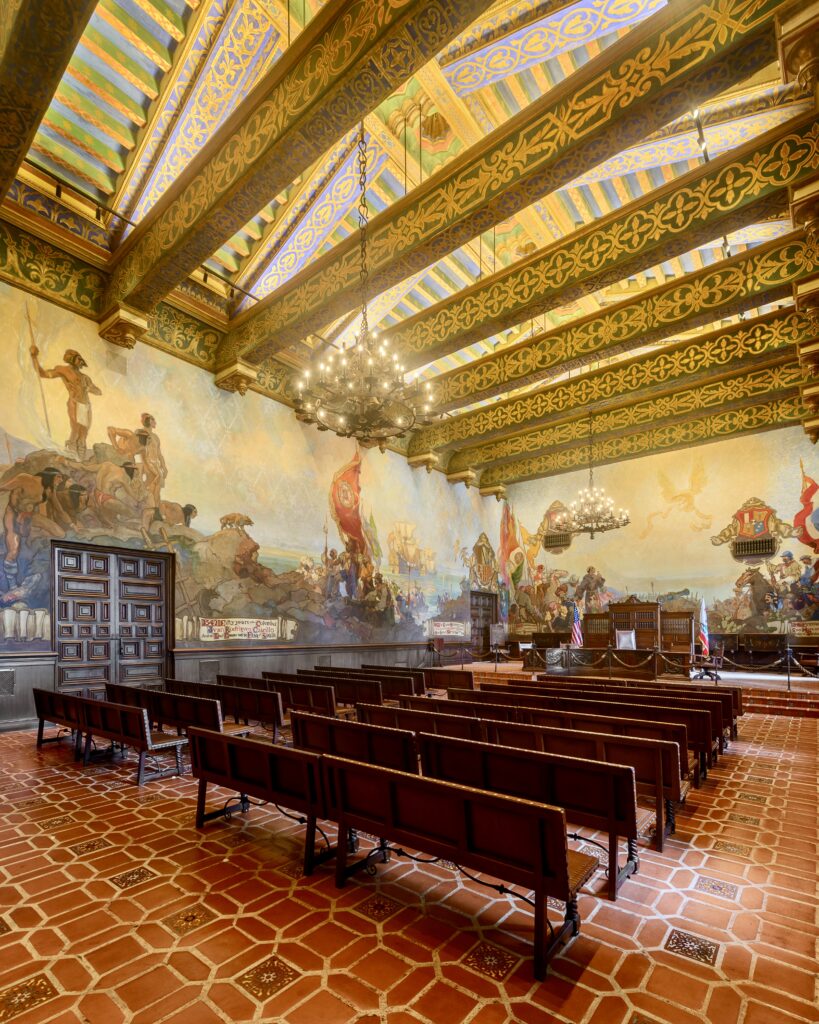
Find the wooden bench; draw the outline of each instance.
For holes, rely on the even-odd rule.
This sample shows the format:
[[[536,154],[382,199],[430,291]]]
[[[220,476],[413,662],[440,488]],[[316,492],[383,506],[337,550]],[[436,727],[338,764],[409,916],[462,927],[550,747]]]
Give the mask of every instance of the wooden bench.
[[[272,729],[273,733],[272,742],[278,742],[284,721],[282,702],[279,693],[267,690],[228,686],[211,683],[198,683],[169,679],[165,679],[164,684],[167,692],[219,700],[223,715],[230,715],[235,723],[257,723],[263,727]]]
[[[52,723],[60,728],[70,730],[73,737],[75,759],[79,759],[82,740],[82,709],[79,697],[34,687],[32,691],[35,705],[35,712],[38,719],[37,748],[41,747],[44,743],[59,742],[63,734],[59,732],[56,736],[44,738],[44,729],[47,722]]]
[[[317,820],[327,818],[320,769],[321,757],[313,752],[274,745],[263,745],[250,739],[191,729],[189,736],[193,776],[199,780],[196,815],[196,828],[202,828],[205,822],[220,817],[228,818],[237,810],[247,814],[251,797],[274,804],[280,812],[291,818],[294,810],[298,816],[294,819],[306,825],[303,865],[305,875],[311,875],[316,865],[335,855],[335,849],[327,841],[326,848],[319,853],[315,851]],[[237,793],[238,801],[206,812],[207,784],[215,785]]]
[[[219,674],[216,681],[223,685],[244,688],[265,690],[280,694],[283,711],[299,710],[328,715],[335,717],[337,709],[333,688],[302,682],[296,676],[282,678],[272,673],[263,673],[262,678],[245,677]]]
[[[366,663],[362,663],[361,670],[374,670],[380,672],[387,672],[394,675],[409,675],[413,681],[413,692],[417,695],[422,696],[426,689],[425,685],[424,670],[419,668],[415,669],[406,668],[401,666],[380,666]]]
[[[419,746],[422,774],[450,782],[564,808],[568,822],[608,834],[608,896],[614,901],[624,881],[639,870],[638,840],[640,832],[638,817],[634,769],[624,764],[613,764],[449,737],[420,734]],[[618,840],[621,836],[627,843],[627,859],[621,868],[618,856]],[[574,833],[573,838],[592,843],[596,841]]]
[[[465,688],[475,688],[473,673],[469,670],[444,667],[423,668],[426,690],[442,689],[444,690],[450,687]]]
[[[312,685],[328,686],[332,688],[335,694],[336,704],[352,708],[358,703],[368,703],[379,704],[383,703],[383,697],[381,683],[377,680],[352,674],[348,675],[339,675],[315,672],[299,669],[297,679],[302,682],[308,682]]]
[[[469,869],[508,881],[532,892],[532,897],[519,896],[534,907],[534,973],[537,980],[545,979],[548,965],[566,938],[577,934],[580,927],[576,893],[597,868],[597,859],[567,849],[565,814],[560,808],[475,790],[450,783],[324,755],[323,762],[327,784],[328,813],[339,823],[339,834],[336,865],[336,885],[342,888],[353,873],[371,866],[373,855],[366,855],[353,864],[348,863],[350,830],[357,830],[387,837],[393,842],[441,860],[453,861],[461,870]],[[564,921],[556,929],[547,918],[548,897],[566,902]],[[391,851],[379,848],[374,852],[384,862]],[[506,886],[499,886],[498,892],[513,894]]]
[[[183,731],[195,727],[235,735],[245,735],[250,731],[247,725],[224,722],[220,702],[212,693],[208,698],[198,694],[187,694],[129,685],[106,683],[106,696],[111,702],[146,708],[150,720],[161,730],[164,725]]]
[[[563,693],[552,695],[489,694],[478,691],[449,691],[449,699],[467,702],[487,703],[508,707],[558,708],[650,720],[680,722],[686,726],[689,747],[698,755],[701,775],[707,775],[707,766],[712,763],[715,740],[712,728],[712,717],[709,710],[690,707],[670,702],[666,705],[614,699],[614,695],[591,693],[570,696]]]
[[[715,703],[719,705],[722,730],[719,737],[719,752],[725,751],[726,738],[733,738],[736,732],[736,723],[734,701],[732,695],[726,691],[688,687],[683,684],[630,683],[618,681],[599,680],[578,683],[574,681],[546,679],[536,683],[526,684],[514,683],[514,689],[518,692],[537,692],[544,686],[551,690],[558,689],[566,691],[593,690],[625,695],[649,696],[653,698],[694,700],[710,707]],[[496,684],[487,684],[493,688]]]
[[[83,764],[89,763],[94,738],[105,738],[116,744],[135,749],[138,753],[137,785],[141,786],[145,782],[175,774],[181,775],[183,771],[181,752],[188,741],[186,737],[151,731],[147,710],[141,708],[84,698],[76,698],[82,701],[82,728],[84,739]],[[147,755],[172,750],[175,756],[175,768],[159,769],[146,774],[145,763]]]
[[[481,741],[486,739],[485,723],[477,717],[467,718],[454,715],[444,715],[426,711],[419,711],[398,707],[358,705],[356,709],[358,720],[370,724],[411,731],[417,735],[422,732],[444,735]]]
[[[620,688],[635,689],[649,688],[654,691],[663,692],[667,691],[685,693],[696,695],[702,694],[712,697],[718,697],[723,700],[727,694],[730,698],[730,704],[723,703],[725,719],[731,722],[732,738],[736,738],[738,734],[738,718],[744,714],[742,699],[742,688],[737,686],[723,686],[718,689],[689,682],[682,683],[670,681],[657,680],[650,683],[620,679],[602,679],[598,677],[578,677],[554,676],[547,673],[536,675],[536,681],[526,684],[535,686],[540,682],[569,684],[577,678],[581,683],[604,683],[608,686]]]
[[[680,751],[682,779],[691,778],[696,789],[700,784],[699,756],[689,749],[687,728],[684,723],[633,718],[598,707],[593,711],[570,709],[564,706],[515,708],[507,705],[486,705],[471,701],[458,701],[439,698],[403,698],[402,703],[409,709],[430,711],[436,714],[477,718],[494,721],[519,722],[540,725],[661,739],[677,743]]]
[[[401,695],[417,693],[416,684],[411,674],[401,675],[374,669],[354,669],[344,668],[338,669],[321,666],[311,670],[298,670],[300,675],[309,673],[317,682],[326,677],[374,681],[380,684],[384,701],[397,701]]]
[[[676,823],[676,804],[683,802],[690,786],[681,779],[680,752],[676,743],[664,740],[583,731],[530,724],[494,722],[485,722],[486,742],[554,754],[629,766],[634,770],[638,796],[642,794],[651,799],[657,824],[655,835],[655,846],[662,853],[666,831],[674,833]]]
[[[292,712],[291,719],[294,748],[310,750],[322,754],[331,754],[351,760],[358,760],[406,772],[418,773],[418,757],[414,733],[409,731],[297,712]]]

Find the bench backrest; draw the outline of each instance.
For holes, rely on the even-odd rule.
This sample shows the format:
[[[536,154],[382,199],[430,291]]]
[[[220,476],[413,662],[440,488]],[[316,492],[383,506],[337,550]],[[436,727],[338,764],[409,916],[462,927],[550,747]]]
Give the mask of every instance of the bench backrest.
[[[188,736],[193,776],[224,788],[284,806],[291,810],[321,818],[327,817],[320,772],[321,757],[314,753],[195,729],[191,729]]]
[[[529,680],[528,685],[536,685],[542,682],[568,684],[578,681],[584,683],[604,682],[608,686],[623,688],[646,688],[705,694],[709,696],[719,696],[730,695],[732,709],[734,717],[742,716],[743,712],[741,687],[721,684],[718,688],[713,685],[698,684],[690,681],[680,682],[659,679],[650,681],[618,678],[609,679],[605,677],[593,676],[541,673],[536,676],[534,682]]]
[[[322,754],[331,754],[351,760],[357,760],[410,773],[418,773],[418,759],[414,734],[408,731],[296,712],[292,712],[291,719],[293,746],[300,749],[307,749]]]
[[[332,716],[336,715],[336,698],[332,687],[303,682],[300,677],[271,673],[263,673],[263,680],[268,690],[279,693],[281,697],[283,709],[305,711]]]
[[[630,766],[634,770],[636,783],[652,787],[659,781],[663,788],[665,797],[677,801],[681,798],[681,777],[680,752],[677,744],[662,740],[589,732],[519,723],[485,722],[486,742],[555,754]]]
[[[445,714],[467,716],[478,718],[495,718],[507,721],[516,721],[520,720],[517,708],[499,703],[490,705],[488,694],[484,703],[448,700],[444,698],[416,697],[401,696],[400,705],[411,710],[432,711],[439,714]]]
[[[445,689],[449,687],[474,688],[474,679],[472,671],[453,668],[433,667],[424,669],[425,689]]]
[[[423,774],[463,785],[552,805],[563,807],[569,820],[578,824],[633,839],[637,838],[635,771],[628,766],[459,739],[421,734],[418,741]]]
[[[196,697],[201,697],[218,700],[223,717],[229,715],[236,721],[255,721],[279,729],[283,724],[283,710],[281,698],[278,693],[265,689],[256,689],[210,683],[196,683],[165,679],[165,691]]]
[[[561,808],[475,790],[449,783],[325,755],[323,759],[328,788],[328,802],[342,827],[350,827],[388,838],[391,842],[474,869],[534,891],[538,896],[549,895],[564,901],[572,897],[569,885],[565,814]]]
[[[383,703],[382,687],[380,681],[350,673],[349,675],[312,672],[308,670],[299,670],[298,679],[314,685],[328,686],[332,688],[335,694],[336,704],[353,705],[357,703],[369,703],[378,704]]]
[[[593,713],[661,721],[681,722],[686,725],[689,747],[706,754],[711,746],[712,733],[711,716],[707,710],[693,709],[679,705],[650,705],[624,700],[616,700],[612,694],[608,699],[604,694],[585,694],[581,696],[555,695],[544,696],[511,694],[482,694],[478,691],[450,691],[450,699],[480,705],[483,700],[493,709],[492,717],[497,717],[494,707],[545,708],[556,707]],[[489,717],[485,712],[481,717]],[[497,701],[498,705],[491,703]]]
[[[485,726],[481,719],[464,717],[412,710],[401,707],[382,707],[367,705],[358,705],[356,709],[359,721],[399,729],[409,730],[416,734],[422,732],[452,736],[468,739],[485,740]]]
[[[380,666],[366,663],[362,663],[361,670],[375,670],[401,676],[410,676],[413,681],[413,692],[417,695],[423,695],[425,691],[424,669],[412,669],[399,666]]]
[[[397,700],[400,695],[404,694],[423,693],[422,683],[420,691],[416,688],[416,684],[412,676],[408,674],[402,675],[392,673],[386,670],[350,668],[336,668],[328,666],[317,666],[311,670],[299,670],[299,674],[313,674],[317,681],[327,676],[337,678],[355,679],[377,681],[381,686],[383,700]]]
[[[148,695],[148,708],[151,719],[162,725],[187,730],[190,726],[220,732],[223,726],[221,708],[218,700],[161,691],[146,691]]]
[[[141,749],[151,748],[151,733],[146,709],[85,698],[80,698],[82,702],[82,729],[84,733],[118,742]]]
[[[149,690],[140,686],[120,684],[107,682],[105,688],[106,700],[114,703],[141,708],[149,709]]]
[[[49,721],[73,729],[82,729],[82,698],[76,696],[38,688],[33,688],[32,693],[34,698],[36,717],[42,721]]]
[[[504,690],[526,694],[551,693],[555,694],[592,692],[612,694],[617,699],[631,699],[632,694],[641,703],[689,701],[714,710],[714,727],[716,735],[734,719],[733,702],[730,694],[710,691],[689,691],[681,687],[657,687],[653,684],[637,685],[621,685],[605,681],[585,682],[549,681],[528,685],[515,683],[505,687],[494,684],[482,684],[480,688],[483,692],[500,692]]]

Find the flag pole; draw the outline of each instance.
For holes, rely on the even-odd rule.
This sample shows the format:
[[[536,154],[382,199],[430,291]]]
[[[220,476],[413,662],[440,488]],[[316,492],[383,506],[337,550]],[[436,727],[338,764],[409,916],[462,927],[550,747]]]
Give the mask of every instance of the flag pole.
[[[49,438],[51,438],[51,432],[44,389],[39,370],[35,364],[43,408],[46,427]],[[26,302],[26,315],[29,327],[30,343],[32,348],[36,347],[32,322],[30,311],[30,306]],[[32,361],[36,358],[32,352]]]

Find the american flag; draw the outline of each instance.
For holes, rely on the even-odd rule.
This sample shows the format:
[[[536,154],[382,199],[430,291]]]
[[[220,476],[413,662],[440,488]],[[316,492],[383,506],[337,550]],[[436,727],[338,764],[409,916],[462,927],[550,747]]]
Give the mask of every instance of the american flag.
[[[699,619],[699,639],[701,647],[701,653],[704,658],[709,657],[710,650],[707,615],[704,595],[701,600]]]
[[[571,643],[582,648],[583,644],[583,636],[581,626],[581,620],[577,606],[575,603],[573,613],[573,620],[571,634]]]

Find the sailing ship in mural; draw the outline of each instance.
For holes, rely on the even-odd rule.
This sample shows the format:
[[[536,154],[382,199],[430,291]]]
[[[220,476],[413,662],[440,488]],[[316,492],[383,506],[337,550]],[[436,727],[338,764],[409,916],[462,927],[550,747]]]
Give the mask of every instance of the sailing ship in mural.
[[[397,521],[387,537],[390,571],[396,575],[434,576],[436,571],[436,557],[433,549],[421,547],[416,536],[416,523]]]

